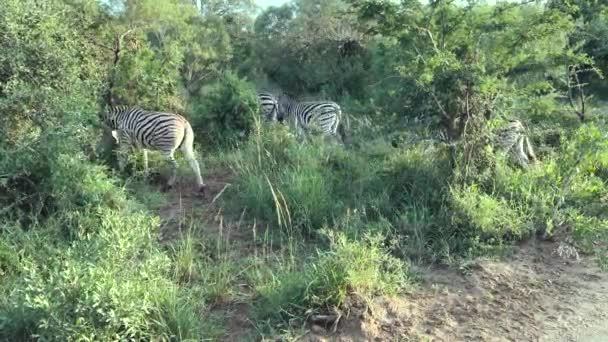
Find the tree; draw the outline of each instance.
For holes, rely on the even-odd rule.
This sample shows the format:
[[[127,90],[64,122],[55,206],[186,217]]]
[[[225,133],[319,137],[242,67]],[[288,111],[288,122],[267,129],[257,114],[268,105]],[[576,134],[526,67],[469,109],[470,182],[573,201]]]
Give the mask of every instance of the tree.
[[[559,11],[536,4],[519,4],[505,3],[491,6],[473,1],[463,6],[444,0],[431,1],[427,7],[414,0],[399,4],[373,0],[356,4],[359,16],[367,25],[369,33],[380,33],[387,42],[394,42],[389,47],[400,52],[391,55],[399,60],[391,62],[402,81],[410,86],[404,100],[414,114],[430,116],[442,124],[452,138],[456,138],[478,129],[498,112],[508,111],[509,107],[498,107],[521,98],[530,99],[539,96],[555,96],[557,89],[546,81],[547,76],[561,74],[565,65],[579,65],[592,62],[568,45],[566,39],[575,26],[571,18]]]
[[[358,31],[355,25],[355,18],[350,12],[350,5],[340,0],[332,0],[314,1],[302,0],[294,3],[268,9],[257,18],[255,28],[257,38],[256,49],[262,68],[272,80],[279,84],[285,90],[298,94],[321,93],[333,99],[349,94],[359,97],[364,97],[364,86],[370,57],[363,45],[365,41],[362,33]]]

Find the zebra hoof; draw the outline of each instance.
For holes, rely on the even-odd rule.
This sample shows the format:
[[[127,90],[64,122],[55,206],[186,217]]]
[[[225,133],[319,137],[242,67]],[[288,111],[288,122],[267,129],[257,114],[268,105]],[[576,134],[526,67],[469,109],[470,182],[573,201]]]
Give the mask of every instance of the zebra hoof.
[[[199,186],[197,193],[198,195],[202,196],[204,195],[206,191],[206,187],[207,187],[206,185],[203,185]]]

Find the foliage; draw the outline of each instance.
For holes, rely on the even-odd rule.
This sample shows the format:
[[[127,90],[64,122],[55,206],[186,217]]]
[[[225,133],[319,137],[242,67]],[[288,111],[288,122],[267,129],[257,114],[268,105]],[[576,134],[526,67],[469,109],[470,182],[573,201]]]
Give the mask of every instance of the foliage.
[[[551,237],[571,244],[583,254],[592,255],[605,267],[608,259],[608,151],[604,103],[593,98],[606,88],[607,5],[601,1],[555,0],[542,2],[428,1],[391,1],[296,0],[280,7],[269,7],[254,17],[254,3],[248,0],[188,1],[5,0],[0,11],[0,237],[0,340],[184,340],[221,339],[210,305],[251,300],[255,319],[284,329],[288,320],[303,322],[310,316],[348,309],[351,301],[400,292],[409,282],[409,263],[450,263],[500,250],[522,239]],[[159,208],[167,199],[134,178],[125,179],[110,170],[111,137],[100,129],[98,113],[115,102],[184,114],[193,125],[197,143],[214,150],[203,154],[208,168],[231,176],[225,193],[214,194],[212,207],[221,229],[212,230],[194,208],[191,220],[181,214],[176,225],[190,229],[174,241],[158,241],[160,227],[173,224],[172,218],[163,223],[146,208]],[[258,121],[256,90],[285,91],[301,98],[330,99],[341,105],[350,142],[343,146],[316,139],[301,142],[286,125]],[[497,141],[498,133],[512,119],[520,120],[538,155],[538,161],[526,167],[515,166]],[[242,248],[222,233],[235,224],[239,234],[253,233]]]
[[[52,177],[49,162],[58,154],[78,150],[90,136],[86,125],[92,121],[87,114],[93,107],[101,78],[99,68],[95,60],[96,49],[86,42],[80,33],[80,26],[77,20],[63,20],[58,13],[65,13],[70,18],[78,9],[58,1],[52,1],[42,7],[26,1],[8,1],[3,6],[3,10],[0,14],[0,26],[3,32],[0,46],[5,53],[0,58],[2,65],[0,73],[0,110],[3,114],[0,119],[0,192],[1,218],[8,217],[35,220],[38,215],[48,213],[51,209],[48,178]]]
[[[223,77],[213,84],[201,90],[201,94],[194,100],[189,118],[197,137],[204,137],[203,141],[208,145],[215,146],[225,146],[229,143],[233,143],[245,138],[251,133],[255,120],[258,116],[258,100],[254,89],[251,84],[232,73],[226,73]]]
[[[378,236],[369,236],[360,241],[352,241],[339,233],[329,233],[330,245],[328,251],[318,251],[314,258],[308,262],[303,270],[280,275],[274,284],[265,289],[261,288],[257,314],[261,320],[285,320],[295,317],[302,317],[320,314],[333,313],[337,310],[345,309],[347,298],[354,297],[365,300],[369,300],[371,296],[381,294],[394,295],[407,287],[408,279],[408,265],[388,254],[381,245],[382,237]]]
[[[19,258],[9,258],[13,270],[2,285],[9,290],[0,311],[0,338],[10,340],[22,340],[34,336],[44,339],[107,339],[173,337],[194,338],[202,332],[199,323],[181,318],[194,315],[188,297],[168,277],[169,260],[165,254],[156,247],[151,233],[158,223],[157,218],[150,219],[149,214],[138,205],[129,201],[105,174],[102,168],[92,165],[80,158],[62,155],[51,165],[52,196],[59,201],[57,210],[42,223],[35,225],[28,231],[22,231],[17,223],[9,221],[3,232],[4,241],[15,251],[19,250]]]
[[[257,18],[254,26],[257,41],[256,52],[261,68],[269,78],[285,90],[302,94],[320,93],[330,98],[351,94],[360,97],[364,96],[364,88],[368,75],[366,70],[370,62],[368,53],[362,45],[363,36],[355,27],[355,19],[348,11],[349,6],[341,0],[319,2],[303,0],[294,5],[288,4],[278,7],[271,7]]]

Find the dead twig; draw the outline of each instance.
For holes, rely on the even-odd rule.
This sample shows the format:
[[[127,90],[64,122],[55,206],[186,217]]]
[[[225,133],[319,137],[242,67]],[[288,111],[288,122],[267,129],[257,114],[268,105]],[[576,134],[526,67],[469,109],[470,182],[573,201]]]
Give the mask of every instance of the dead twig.
[[[225,191],[228,187],[232,185],[233,184],[227,183],[219,193],[214,197],[210,203],[210,205],[215,203],[219,198]]]

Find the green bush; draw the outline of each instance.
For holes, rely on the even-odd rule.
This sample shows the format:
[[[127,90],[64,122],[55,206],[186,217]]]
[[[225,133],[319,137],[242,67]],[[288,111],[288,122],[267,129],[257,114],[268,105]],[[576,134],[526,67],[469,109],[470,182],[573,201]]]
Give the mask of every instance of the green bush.
[[[262,127],[259,134],[253,136],[241,150],[237,152],[234,161],[234,168],[237,173],[237,186],[233,191],[236,208],[245,204],[256,216],[274,225],[309,231],[320,228],[331,219],[339,204],[332,199],[333,187],[331,180],[327,178],[322,166],[322,157],[326,152],[325,147],[320,144],[297,144],[293,136],[281,125],[268,125],[271,127]]]
[[[157,248],[154,233],[159,223],[158,219],[149,215],[141,206],[128,200],[124,193],[106,176],[103,168],[91,164],[82,157],[61,155],[51,162],[51,177],[47,179],[49,190],[56,202],[56,210],[25,232],[16,225],[8,225],[2,235],[4,244],[22,251],[18,260],[12,255],[3,253],[2,259],[16,264],[6,271],[13,275],[0,285],[6,295],[0,308],[0,340],[24,340],[34,336],[50,340],[107,339],[195,338],[201,334],[200,323],[183,317],[194,317],[196,304],[190,303],[187,294],[171,281],[169,257]]]
[[[605,223],[607,208],[603,197],[608,191],[606,172],[608,161],[608,145],[599,127],[594,124],[587,124],[561,136],[561,141],[556,148],[551,148],[540,162],[526,169],[515,168],[503,158],[490,152],[483,157],[493,161],[476,169],[474,174],[465,182],[460,181],[452,183],[450,193],[451,222],[464,239],[470,241],[472,247],[499,245],[508,240],[525,238],[536,232],[550,235],[565,228],[571,230],[577,244],[586,252],[605,253],[603,244],[598,242],[605,238],[607,232]],[[599,248],[590,247],[595,243]],[[462,180],[458,173],[456,179]]]
[[[290,272],[276,276],[275,284],[259,290],[259,297],[255,306],[257,318],[264,320],[268,319],[277,323],[294,317],[301,318],[316,314],[332,313],[336,310],[346,309],[345,304],[348,297],[353,296],[367,300],[372,296],[384,294],[389,295],[398,293],[406,287],[409,280],[407,264],[389,255],[382,246],[383,236],[365,236],[363,240],[351,240],[341,233],[326,233],[330,240],[330,248],[325,251],[318,250],[316,255],[298,272]]]
[[[220,79],[206,88],[202,89],[199,96],[193,99],[193,103],[188,115],[196,135],[201,138],[199,141],[205,145],[216,147],[238,142],[246,138],[253,130],[259,107],[255,90],[251,84],[230,72],[226,72]]]
[[[527,217],[523,216],[521,212],[513,208],[514,204],[509,202],[502,198],[498,198],[484,193],[480,193],[478,188],[473,185],[462,189],[452,191],[453,211],[454,209],[453,218],[457,226],[466,226],[474,231],[470,235],[479,237],[482,240],[500,241],[508,237],[512,237],[521,238],[532,230]]]

